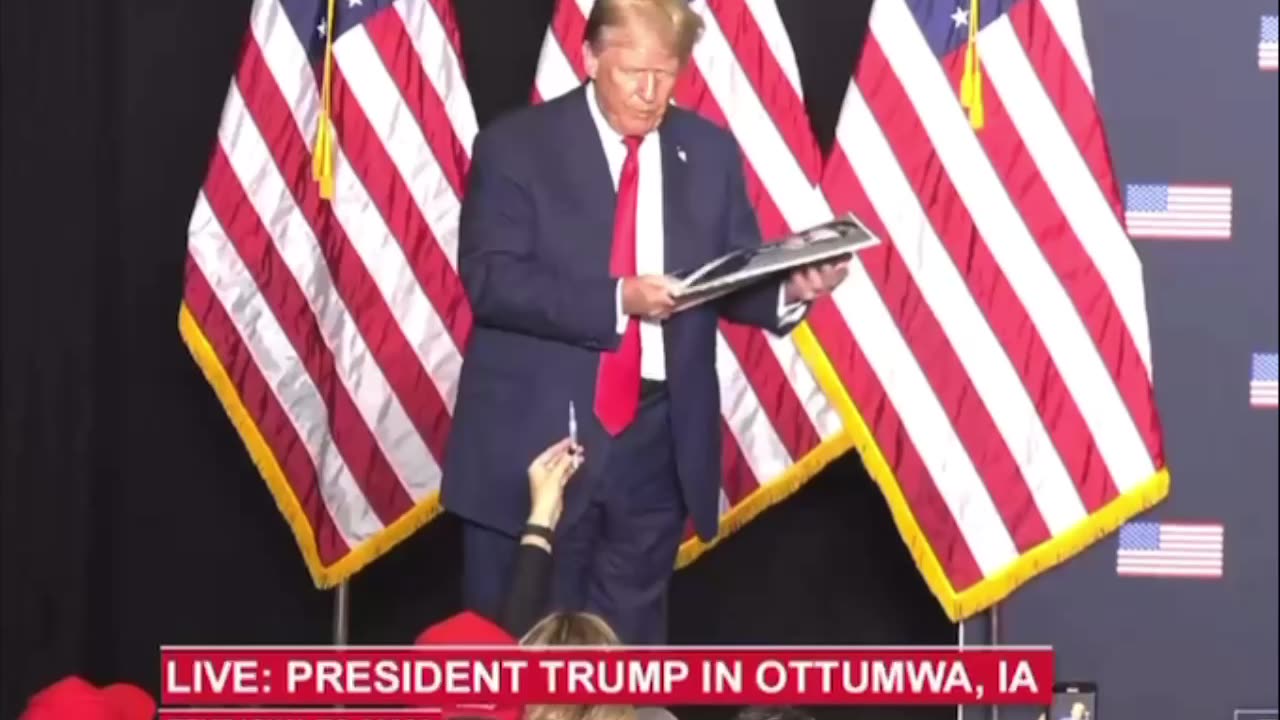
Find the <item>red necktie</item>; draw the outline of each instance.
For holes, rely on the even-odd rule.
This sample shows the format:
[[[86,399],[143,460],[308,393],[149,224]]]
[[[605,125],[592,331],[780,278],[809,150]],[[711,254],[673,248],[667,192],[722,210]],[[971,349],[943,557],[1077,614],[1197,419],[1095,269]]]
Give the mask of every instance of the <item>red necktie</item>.
[[[638,319],[629,317],[619,346],[615,351],[602,353],[598,373],[595,400],[595,411],[603,426],[610,434],[616,435],[626,428],[635,417],[639,401],[641,381],[641,347]],[[618,186],[610,267],[611,276],[618,278],[636,275],[636,224],[638,185],[638,149],[642,138],[628,136],[625,140],[627,151]]]

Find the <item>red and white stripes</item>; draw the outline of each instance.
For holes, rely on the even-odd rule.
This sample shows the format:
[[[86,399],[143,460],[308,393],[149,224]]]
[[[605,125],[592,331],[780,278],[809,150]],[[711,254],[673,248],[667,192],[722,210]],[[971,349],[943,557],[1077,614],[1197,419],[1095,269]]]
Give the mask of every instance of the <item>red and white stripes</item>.
[[[776,237],[851,209],[890,241],[856,259],[846,284],[812,310],[806,330],[786,339],[722,322],[716,347],[724,433],[723,516],[732,526],[840,449],[858,443],[927,579],[954,619],[987,606],[1026,579],[1111,529],[1162,493],[1163,442],[1151,386],[1151,360],[1141,266],[1125,232],[1075,0],[1022,0],[978,34],[987,124],[975,132],[957,101],[963,50],[937,59],[905,0],[876,0],[863,55],[846,93],[833,151],[825,162],[808,125],[793,52],[774,0],[711,0],[693,3],[707,25],[675,100],[732,131],[742,149],[748,192],[766,237]],[[442,456],[472,317],[456,272],[458,216],[476,123],[462,70],[450,0],[399,0],[341,35],[334,44],[332,120],[336,134],[334,199],[323,201],[311,176],[312,146],[321,113],[316,78],[302,42],[279,0],[256,0],[239,70],[228,93],[209,172],[191,217],[183,331],[290,520],[318,584],[338,583],[434,513]],[[559,0],[542,47],[533,92],[535,101],[560,95],[582,82],[582,33],[593,0]],[[682,558],[702,547],[691,539]]]
[[[433,509],[470,315],[456,271],[457,215],[476,123],[460,63],[450,0],[396,3],[334,41],[333,122],[336,131],[335,192],[332,202],[322,201],[310,174],[312,145],[320,115],[320,95],[305,49],[278,0],[257,0],[240,66],[229,90],[211,166],[190,223],[188,283],[184,302],[217,358],[196,357],[204,364],[215,358],[238,391],[238,401],[267,446],[250,451],[268,454],[282,471],[272,487],[284,507],[296,503],[303,517],[292,518],[317,582],[337,582],[388,545],[393,528],[424,519]]]
[[[872,10],[869,36],[839,120],[836,149],[825,170],[823,189],[836,209],[854,211],[893,241],[885,248],[864,255],[853,277],[811,324],[870,428],[930,553],[936,558],[947,581],[934,591],[951,599],[1016,571],[1029,552],[1078,533],[1112,502],[1149,482],[1164,466],[1161,433],[1152,393],[1150,354],[1141,267],[1119,220],[1119,206],[1073,0],[1024,0],[979,33],[987,124],[974,132],[957,100],[963,50],[937,60],[905,0],[878,0]]]

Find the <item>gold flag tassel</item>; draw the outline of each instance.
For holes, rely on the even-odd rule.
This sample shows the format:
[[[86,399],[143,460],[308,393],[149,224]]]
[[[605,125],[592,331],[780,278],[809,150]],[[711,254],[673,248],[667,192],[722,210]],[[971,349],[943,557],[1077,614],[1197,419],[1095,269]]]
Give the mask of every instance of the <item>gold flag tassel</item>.
[[[964,69],[960,85],[960,104],[968,110],[971,127],[976,130],[982,129],[985,121],[982,94],[981,66],[979,61],[977,44],[980,21],[979,0],[971,0],[968,28],[968,39],[965,55]]]
[[[320,185],[320,194],[323,199],[332,199],[334,192],[333,161],[333,131],[331,123],[331,92],[333,68],[333,59],[332,54],[336,0],[327,0],[327,19],[325,25],[325,52],[323,64],[323,72],[321,106],[313,152],[313,177]]]

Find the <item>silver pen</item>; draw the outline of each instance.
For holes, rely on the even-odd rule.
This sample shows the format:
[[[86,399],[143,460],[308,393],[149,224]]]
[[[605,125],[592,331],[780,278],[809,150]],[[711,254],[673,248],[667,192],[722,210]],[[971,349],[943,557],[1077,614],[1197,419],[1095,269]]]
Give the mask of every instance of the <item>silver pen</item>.
[[[570,401],[569,406],[569,414],[568,425],[569,435],[572,444],[575,448],[578,444],[577,423],[574,403]]]

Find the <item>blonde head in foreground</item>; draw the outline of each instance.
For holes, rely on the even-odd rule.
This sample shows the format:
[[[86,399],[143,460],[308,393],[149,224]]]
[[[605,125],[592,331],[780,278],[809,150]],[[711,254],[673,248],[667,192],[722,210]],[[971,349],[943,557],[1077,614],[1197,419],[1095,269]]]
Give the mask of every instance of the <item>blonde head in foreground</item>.
[[[556,612],[545,617],[526,633],[519,643],[525,646],[617,646],[621,644],[619,638],[603,619],[593,614],[584,612]]]
[[[621,644],[617,636],[604,620],[595,615],[583,612],[558,612],[547,616],[527,632],[519,643],[524,646],[617,646]],[[532,705],[525,709],[524,720],[633,720],[636,715],[632,706],[605,705]]]

